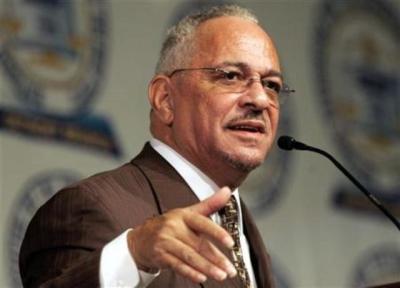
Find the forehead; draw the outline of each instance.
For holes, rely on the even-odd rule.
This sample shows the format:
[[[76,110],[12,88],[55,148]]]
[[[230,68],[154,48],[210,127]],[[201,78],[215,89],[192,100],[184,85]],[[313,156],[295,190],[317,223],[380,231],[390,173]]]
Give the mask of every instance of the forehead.
[[[194,54],[192,60],[192,66],[202,67],[207,66],[213,66],[224,63],[230,62],[235,63],[237,62],[244,63],[256,71],[263,73],[272,70],[280,71],[279,62],[276,50],[271,39],[265,31],[258,25],[252,21],[232,16],[225,16],[223,17],[215,18],[207,21],[199,25],[194,35]]]

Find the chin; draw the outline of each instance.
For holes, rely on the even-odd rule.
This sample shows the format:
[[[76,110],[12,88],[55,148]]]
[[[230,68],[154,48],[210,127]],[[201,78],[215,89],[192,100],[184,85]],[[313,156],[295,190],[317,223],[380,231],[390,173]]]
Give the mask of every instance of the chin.
[[[265,154],[257,152],[248,153],[230,153],[222,152],[223,160],[227,162],[234,168],[242,172],[247,173],[251,172],[253,170],[262,164],[265,158]]]

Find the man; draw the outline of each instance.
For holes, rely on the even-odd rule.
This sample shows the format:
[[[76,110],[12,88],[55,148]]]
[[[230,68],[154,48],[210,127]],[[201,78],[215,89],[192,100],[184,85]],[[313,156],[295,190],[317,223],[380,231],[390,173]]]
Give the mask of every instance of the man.
[[[272,41],[250,12],[237,6],[228,5],[214,8],[186,18],[170,30],[164,43],[155,76],[150,83],[148,95],[151,106],[151,132],[154,138],[146,144],[142,152],[129,163],[117,169],[93,176],[62,190],[37,212],[28,229],[20,252],[20,268],[24,286],[35,287],[171,287],[272,287],[270,263],[261,238],[244,204],[240,201],[237,188],[251,171],[263,162],[274,141],[278,124],[280,95],[283,85],[277,54]]]

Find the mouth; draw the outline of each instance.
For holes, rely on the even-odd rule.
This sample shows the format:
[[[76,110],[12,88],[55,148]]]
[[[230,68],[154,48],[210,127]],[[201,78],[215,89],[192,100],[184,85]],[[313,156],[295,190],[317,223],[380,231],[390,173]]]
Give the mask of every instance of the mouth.
[[[265,125],[264,123],[260,121],[256,121],[252,120],[253,121],[243,121],[237,122],[227,125],[227,129],[234,131],[251,133],[264,134],[266,133]]]

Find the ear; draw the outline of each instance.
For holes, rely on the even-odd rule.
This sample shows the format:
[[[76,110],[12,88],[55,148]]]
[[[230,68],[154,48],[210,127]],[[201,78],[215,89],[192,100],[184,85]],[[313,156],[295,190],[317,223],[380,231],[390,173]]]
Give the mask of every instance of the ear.
[[[168,126],[172,125],[174,117],[174,109],[173,98],[170,92],[170,80],[167,76],[163,75],[156,75],[152,80],[149,85],[148,90],[148,96],[150,104],[154,112],[161,121]]]

